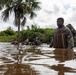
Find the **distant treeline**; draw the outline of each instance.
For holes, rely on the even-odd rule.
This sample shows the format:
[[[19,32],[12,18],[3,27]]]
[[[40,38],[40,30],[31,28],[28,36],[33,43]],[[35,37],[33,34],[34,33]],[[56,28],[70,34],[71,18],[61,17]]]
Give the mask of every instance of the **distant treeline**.
[[[37,37],[39,37],[42,42],[45,43],[50,43],[53,36],[54,29],[52,28],[45,28],[45,29],[37,27],[37,25],[32,25],[31,28],[28,26],[27,25],[27,30],[24,30],[24,29],[20,32],[20,36],[19,40],[22,42],[27,38],[29,38],[30,41],[32,41]],[[1,31],[0,34],[0,42],[10,42],[15,38],[17,38],[18,32],[13,30],[11,27],[8,27],[5,31]]]

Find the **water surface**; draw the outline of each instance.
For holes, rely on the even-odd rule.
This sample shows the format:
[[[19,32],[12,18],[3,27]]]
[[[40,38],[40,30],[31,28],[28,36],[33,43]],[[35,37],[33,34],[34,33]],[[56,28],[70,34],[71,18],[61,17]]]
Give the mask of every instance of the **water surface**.
[[[76,48],[73,48],[73,50],[61,49],[59,49],[49,48],[49,45],[45,44],[43,44],[39,46],[32,45],[34,46],[26,45],[12,45],[9,43],[4,43],[0,42],[0,75],[76,75]]]

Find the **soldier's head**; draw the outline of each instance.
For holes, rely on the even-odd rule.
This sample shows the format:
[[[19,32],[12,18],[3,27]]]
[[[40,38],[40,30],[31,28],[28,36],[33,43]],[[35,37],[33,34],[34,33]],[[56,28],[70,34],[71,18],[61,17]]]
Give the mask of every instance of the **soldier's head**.
[[[70,28],[68,29],[73,29],[72,25],[70,24],[66,25],[66,27]]]
[[[62,28],[64,23],[64,19],[61,17],[60,16],[57,20],[57,26],[60,28]]]

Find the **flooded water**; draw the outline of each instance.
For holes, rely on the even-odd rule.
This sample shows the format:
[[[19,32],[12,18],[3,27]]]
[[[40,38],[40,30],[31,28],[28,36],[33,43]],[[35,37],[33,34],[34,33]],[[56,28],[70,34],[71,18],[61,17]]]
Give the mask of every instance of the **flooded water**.
[[[49,45],[45,44],[43,44],[39,46],[21,45],[12,45],[9,43],[4,43],[0,42],[0,75],[76,75],[76,48],[74,48],[71,50],[63,49],[59,49],[49,48]]]

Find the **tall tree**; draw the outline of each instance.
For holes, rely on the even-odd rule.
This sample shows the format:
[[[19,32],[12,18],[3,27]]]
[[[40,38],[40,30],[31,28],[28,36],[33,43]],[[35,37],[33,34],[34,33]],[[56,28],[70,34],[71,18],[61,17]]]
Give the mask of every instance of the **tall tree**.
[[[36,0],[0,0],[0,9],[5,8],[5,10],[3,12],[2,16],[4,21],[7,21],[8,17],[9,19],[10,13],[14,12],[15,16],[15,18],[14,22],[17,27],[18,25],[18,37],[20,37],[20,25],[24,26],[26,22],[26,15],[30,15],[31,20],[34,16],[36,16],[35,10],[40,9],[40,8],[39,4],[41,3]]]

